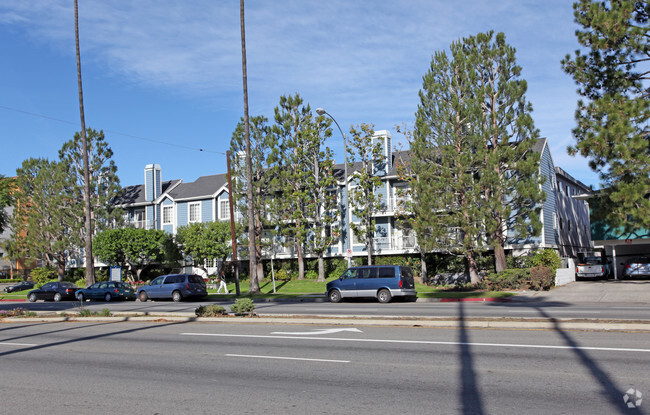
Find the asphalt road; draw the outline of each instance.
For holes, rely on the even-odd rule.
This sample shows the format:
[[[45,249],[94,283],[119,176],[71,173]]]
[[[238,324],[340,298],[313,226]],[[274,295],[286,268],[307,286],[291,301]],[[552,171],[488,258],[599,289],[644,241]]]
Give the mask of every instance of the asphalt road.
[[[249,325],[206,323],[17,323],[0,324],[1,412],[15,414],[65,413],[194,414],[366,414],[389,413],[426,414],[523,414],[573,413],[604,414],[631,413],[623,399],[629,389],[637,389],[647,400],[650,395],[650,333],[623,333],[550,331],[388,328],[276,325]],[[633,413],[643,414],[650,403],[643,401]]]
[[[650,304],[602,303],[593,304],[585,303],[574,304],[556,301],[504,302],[466,302],[462,303],[436,302],[394,302],[387,304],[381,304],[373,300],[350,301],[334,304],[326,302],[315,302],[311,301],[301,302],[257,302],[255,311],[260,314],[280,315],[284,314],[344,316],[441,317],[458,317],[461,304],[466,318],[504,317],[547,318],[600,319],[650,320]],[[228,308],[234,301],[224,301],[204,300],[175,303],[171,301],[125,302],[85,302],[84,307],[96,311],[107,308],[114,312],[138,312],[159,313],[174,312],[193,313],[199,305],[215,303]],[[0,302],[0,309],[6,310],[21,307],[36,311],[48,311],[53,312],[78,311],[80,303],[70,301],[57,303],[40,301],[35,303],[21,302]]]

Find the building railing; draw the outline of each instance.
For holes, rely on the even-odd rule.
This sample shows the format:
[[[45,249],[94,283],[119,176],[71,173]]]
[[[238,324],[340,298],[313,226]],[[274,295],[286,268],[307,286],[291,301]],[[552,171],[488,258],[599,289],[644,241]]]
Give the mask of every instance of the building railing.
[[[373,248],[378,251],[407,250],[415,249],[417,246],[417,240],[415,235],[406,235],[402,236],[382,237],[373,238]]]

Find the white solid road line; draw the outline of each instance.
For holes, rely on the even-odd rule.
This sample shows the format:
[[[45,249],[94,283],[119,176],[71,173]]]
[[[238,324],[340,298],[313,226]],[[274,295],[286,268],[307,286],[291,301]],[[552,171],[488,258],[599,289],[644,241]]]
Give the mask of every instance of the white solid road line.
[[[548,309],[544,311],[548,314],[568,314],[572,313],[585,314],[601,314],[601,311],[584,311],[558,310],[548,310]],[[509,310],[508,313],[540,313],[540,310]]]
[[[347,360],[332,360],[326,359],[304,358],[286,357],[274,356],[252,355],[229,354],[225,354],[225,356],[230,357],[239,357],[250,358],[269,359],[286,360],[307,361],[322,362],[337,363],[351,363]]]
[[[488,343],[458,342],[415,340],[372,339],[337,338],[325,337],[297,337],[293,336],[261,335],[227,334],[220,333],[179,333],[183,336],[231,337],[236,338],[280,339],[305,340],[330,341],[347,342],[406,344],[441,345],[460,346],[458,345],[478,347],[524,348],[543,349],[570,350],[611,351],[609,352],[627,352],[650,353],[650,349],[622,348],[582,346],[544,345],[524,344],[510,344]]]
[[[0,345],[14,346],[18,346],[33,347],[38,345],[36,344],[28,344],[18,343],[4,342],[0,342]]]

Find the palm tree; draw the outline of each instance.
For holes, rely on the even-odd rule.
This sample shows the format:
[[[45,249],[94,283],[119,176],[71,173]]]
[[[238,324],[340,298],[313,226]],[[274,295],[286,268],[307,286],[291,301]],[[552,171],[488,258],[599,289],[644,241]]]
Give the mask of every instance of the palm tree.
[[[244,13],[244,0],[240,0],[240,21],[241,31],[242,53],[243,88],[244,96],[244,115],[246,166],[247,198],[247,206],[252,207],[254,203],[253,198],[251,149],[248,106],[247,77]],[[249,271],[250,281],[249,292],[256,293],[260,292],[257,274],[255,232],[255,220],[254,215],[248,215],[249,255]]]
[[[94,261],[92,249],[92,238],[93,234],[92,217],[92,211],[90,197],[90,190],[88,150],[88,146],[86,133],[81,72],[81,65],[79,41],[78,10],[78,0],[74,0],[75,22],[75,35],[76,51],[77,71],[81,128],[81,135],[83,143],[84,186],[84,191],[83,195],[84,199],[85,225],[85,236],[86,278],[86,284],[90,285],[95,282],[94,273]]]

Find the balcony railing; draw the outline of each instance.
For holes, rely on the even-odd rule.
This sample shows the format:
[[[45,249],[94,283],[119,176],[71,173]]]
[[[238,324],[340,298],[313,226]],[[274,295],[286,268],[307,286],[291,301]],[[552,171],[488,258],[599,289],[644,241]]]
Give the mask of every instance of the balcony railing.
[[[138,220],[133,220],[128,222],[130,226],[134,228],[145,229],[149,229],[152,227],[149,222],[150,221],[145,220],[141,220],[137,221]]]
[[[379,237],[373,239],[373,248],[378,251],[407,250],[415,249],[417,246],[417,240],[415,235],[407,235],[403,236]]]

